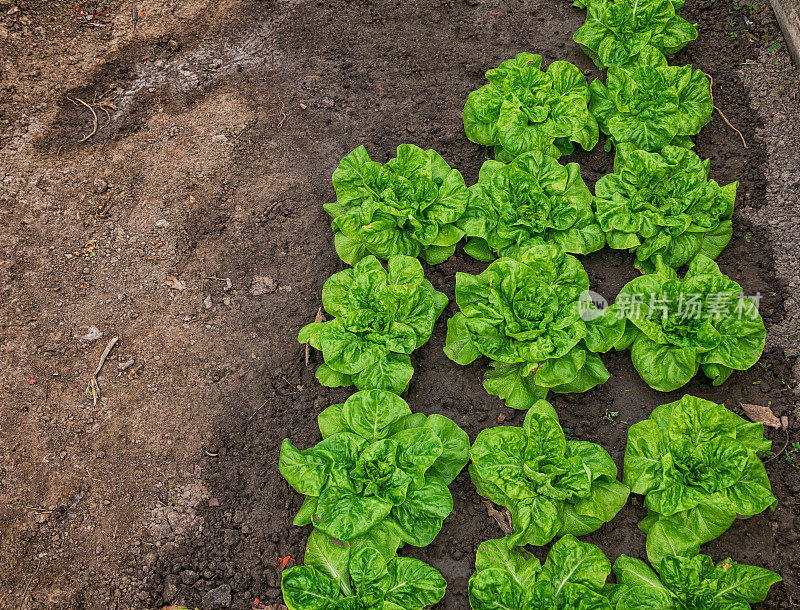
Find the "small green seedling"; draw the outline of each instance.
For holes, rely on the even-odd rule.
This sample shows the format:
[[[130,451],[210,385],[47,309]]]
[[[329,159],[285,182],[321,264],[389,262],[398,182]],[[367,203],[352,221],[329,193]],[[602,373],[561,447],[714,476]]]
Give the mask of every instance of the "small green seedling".
[[[792,449],[788,451],[785,457],[787,462],[796,469],[800,470],[800,463],[798,463],[797,459],[800,452],[800,442],[792,442]]]

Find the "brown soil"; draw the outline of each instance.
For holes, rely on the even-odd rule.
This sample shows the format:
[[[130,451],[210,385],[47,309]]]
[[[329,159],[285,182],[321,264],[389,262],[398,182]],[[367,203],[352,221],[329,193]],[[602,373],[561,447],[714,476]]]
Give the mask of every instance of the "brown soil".
[[[334,198],[329,179],[340,158],[362,143],[376,159],[387,159],[401,141],[436,149],[472,183],[489,151],[465,140],[460,113],[468,92],[482,84],[484,70],[524,49],[576,63],[593,79],[599,73],[571,39],[583,16],[567,2],[478,0],[430,2],[255,0],[97,0],[87,4],[42,0],[0,0],[0,219],[0,323],[3,401],[0,422],[0,608],[157,608],[175,601],[211,609],[220,587],[230,587],[232,609],[280,602],[278,556],[301,559],[307,530],[290,525],[301,500],[276,471],[280,441],[287,436],[302,448],[317,442],[316,414],[349,393],[318,386],[295,334],[316,313],[324,280],[340,268],[323,203]],[[740,180],[733,240],[718,262],[750,294],[758,294],[770,337],[762,362],[716,389],[697,378],[684,391],[723,403],[739,413],[739,402],[766,404],[792,420],[790,431],[767,431],[777,449],[800,438],[793,368],[797,353],[795,288],[800,287],[796,257],[786,272],[786,240],[776,267],[777,234],[798,244],[793,200],[777,201],[787,211],[780,224],[754,221],[776,188],[799,180],[796,146],[785,160],[786,176],[768,170],[773,142],[784,137],[769,114],[751,110],[752,81],[745,87],[742,66],[776,62],[782,78],[792,73],[769,7],[725,1],[689,0],[683,14],[700,25],[700,38],[674,59],[713,74],[715,102],[744,134],[748,149],[717,114],[697,139],[697,151],[711,160],[713,177],[721,183]],[[784,453],[766,464],[779,508],[738,523],[703,549],[717,560],[728,556],[778,571],[785,581],[773,587],[765,608],[800,608],[800,468],[800,455]],[[474,436],[488,425],[521,423],[522,416],[486,394],[480,383],[486,362],[460,368],[442,354],[445,320],[456,308],[450,304],[429,343],[412,355],[416,373],[406,397],[414,410],[447,415]],[[681,393],[661,394],[646,387],[633,370],[628,352],[605,357],[612,379],[594,392],[552,399],[573,437],[601,443],[621,466],[627,428]],[[477,543],[500,534],[464,471],[452,486],[456,508],[431,546],[402,552],[433,563],[448,579],[448,594],[436,608],[462,610]],[[584,539],[599,545],[612,560],[621,553],[644,557],[641,500],[634,497],[614,521]],[[635,273],[628,255],[607,251],[585,258],[593,289],[612,297]],[[455,272],[482,269],[462,253],[425,273],[435,287],[453,297]],[[590,186],[612,166],[601,144],[593,152],[575,155]],[[113,336],[121,338],[98,377],[103,396],[95,405],[84,390],[103,350]],[[797,107],[797,86],[791,80],[769,90],[773,105]],[[100,129],[91,137],[93,114],[76,99],[93,104],[111,90],[115,108],[96,106]]]

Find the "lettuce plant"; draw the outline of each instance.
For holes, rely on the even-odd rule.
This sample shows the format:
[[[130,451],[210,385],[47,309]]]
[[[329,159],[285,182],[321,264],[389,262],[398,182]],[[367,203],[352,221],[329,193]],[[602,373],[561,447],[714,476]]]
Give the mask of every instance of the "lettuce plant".
[[[772,585],[783,580],[776,573],[760,567],[736,563],[729,558],[715,565],[708,555],[699,554],[695,552],[686,556],[670,554],[663,557],[657,562],[650,561],[657,568],[658,574],[641,560],[622,555],[614,563],[613,570],[617,580],[612,597],[616,610],[635,610],[648,609],[671,610],[705,609],[710,610],[737,610],[750,608],[752,604],[764,601]]]
[[[688,263],[700,252],[714,260],[729,242],[732,234],[732,217],[738,181],[721,187],[713,180],[708,181],[709,161],[700,159],[692,150],[667,145],[658,153],[645,152],[627,143],[617,146],[614,162],[614,172],[602,177],[595,185],[597,218],[611,248],[626,249],[636,254],[637,266],[646,273],[655,270],[654,258],[659,255],[668,267],[678,268]]]
[[[683,279],[678,279],[676,271],[656,258],[656,272],[635,278],[623,287],[614,304],[606,310],[606,316],[621,317],[625,322],[624,334],[614,347],[619,350],[630,348],[633,365],[644,381],[654,389],[666,392],[680,388],[691,380],[699,369],[717,385],[723,383],[734,370],[744,370],[754,365],[762,354],[765,345],[766,329],[753,299],[742,297],[742,287],[722,273],[714,261],[699,253],[691,262]]]
[[[406,390],[413,373],[409,354],[429,339],[435,323],[449,301],[444,294],[434,290],[429,281],[424,278],[421,263],[412,257],[398,255],[388,258],[388,273],[374,256],[369,255],[351,267],[333,275],[324,284],[322,294],[323,307],[333,320],[310,323],[301,329],[298,340],[322,351],[325,362],[317,368],[316,377],[325,386],[334,387],[354,384],[359,389],[384,389],[399,394]]]
[[[417,559],[396,556],[384,557],[376,548],[367,547],[353,550],[349,544],[333,540],[316,530],[310,534],[305,554],[304,565],[291,567],[283,572],[281,582],[283,597],[288,610],[347,610],[364,609],[387,610],[420,610],[438,602],[445,595],[446,583],[441,574],[433,567]]]
[[[292,487],[306,498],[294,521],[295,525],[313,524],[316,529],[341,541],[349,541],[356,546],[372,546],[389,555],[404,543],[420,546],[429,545],[441,528],[443,519],[453,510],[453,499],[447,487],[468,461],[469,440],[466,434],[448,418],[438,415],[412,414],[406,402],[394,394],[378,390],[356,392],[345,403],[331,406],[320,414],[318,420],[323,440],[311,449],[297,450],[288,439],[283,440],[279,462],[280,473]]]
[[[497,159],[504,155],[506,159],[529,151],[540,151],[557,158],[574,150],[573,142],[577,142],[586,150],[591,150],[597,143],[599,136],[597,122],[588,110],[589,94],[586,78],[578,68],[569,62],[553,61],[544,72],[541,68],[542,56],[529,53],[520,53],[515,58],[504,61],[497,67],[486,72],[488,84],[470,93],[463,114],[464,127],[467,137],[475,143],[496,147]]]
[[[456,273],[456,300],[460,309],[448,322],[445,354],[459,364],[469,364],[482,355],[490,358],[493,370],[483,383],[488,392],[501,398],[511,407],[525,409],[552,390],[556,392],[582,392],[608,380],[609,374],[596,352],[607,352],[621,336],[623,324],[611,316],[600,316],[588,296],[588,277],[581,263],[555,246],[541,245],[520,250],[515,258],[505,257],[497,259],[480,275]]]
[[[679,15],[684,0],[591,0],[586,2],[587,14],[585,24],[579,28],[573,37],[599,68],[636,64],[643,49],[650,48],[667,55],[675,53],[698,36],[697,28]]]
[[[438,264],[451,256],[463,234],[453,223],[463,214],[467,200],[466,185],[460,172],[451,168],[437,152],[402,143],[397,149],[397,156],[384,164],[372,161],[362,145],[343,158],[331,179],[337,195],[337,202],[325,204],[324,208],[332,218],[336,252],[343,261],[353,265],[369,254],[386,260],[393,255],[421,256],[430,264]]]
[[[595,443],[566,439],[555,411],[549,403],[540,399],[529,409],[522,427],[501,426],[485,429],[479,433],[470,451],[469,473],[480,494],[495,503],[510,509],[514,531],[505,539],[509,547],[531,544],[539,546],[547,544],[556,536],[588,534],[613,518],[625,504],[629,494],[628,488],[616,480],[617,468],[606,450]]]
[[[669,66],[661,52],[646,47],[640,54],[640,61],[627,67],[612,67],[608,69],[607,86],[596,78],[590,86],[591,96],[589,107],[603,132],[609,135],[609,144],[618,145],[628,141],[637,148],[653,152],[671,144],[690,148],[694,145],[689,137],[696,134],[709,122],[713,109],[709,79],[699,70],[692,70],[691,66]]]
[[[764,466],[759,458],[769,451],[771,443],[763,437],[763,422],[747,422],[721,405],[688,395],[677,401],[657,407],[649,418],[630,427],[624,459],[624,481],[634,493],[644,495],[649,514],[639,526],[648,533],[647,548],[654,566],[677,546],[696,551],[698,546],[719,536],[732,524],[737,515],[746,517],[758,514],[776,503]]]
[[[505,539],[489,540],[480,545],[476,554],[476,570],[469,582],[469,599],[472,610],[487,610],[510,609],[516,610],[559,609],[612,610],[612,605],[603,592],[605,582],[611,571],[611,564],[601,550],[594,545],[580,542],[572,535],[566,535],[552,545],[543,567],[538,559],[522,549],[510,549]]]
[[[519,155],[509,165],[487,160],[481,168],[478,183],[470,187],[467,209],[457,224],[470,238],[464,248],[467,253],[480,260],[492,260],[497,256],[515,256],[520,249],[534,245],[553,244],[570,253],[585,254],[601,249],[605,243],[605,238],[596,220],[591,206],[592,196],[581,177],[579,165],[573,162],[564,167],[555,159],[538,152]]]

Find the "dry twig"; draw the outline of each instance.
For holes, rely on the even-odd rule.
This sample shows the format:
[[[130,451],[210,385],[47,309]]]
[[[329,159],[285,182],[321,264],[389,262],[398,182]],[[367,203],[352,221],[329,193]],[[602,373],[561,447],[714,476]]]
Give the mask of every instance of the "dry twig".
[[[19,606],[21,610],[22,610],[27,606],[27,602],[28,592],[31,584],[33,580],[37,574],[40,566],[41,560],[37,560],[36,568],[28,580],[24,589],[22,599]]]
[[[248,422],[267,405],[269,401],[269,399],[267,399],[255,410],[251,414],[248,418]]]
[[[117,107],[112,101],[121,94],[122,90],[121,88],[113,86],[99,97],[95,94],[91,103],[89,103],[79,98],[74,98],[66,97],[75,105],[79,104],[87,108],[91,111],[93,118],[93,126],[92,131],[81,139],[80,142],[84,142],[96,134],[100,128],[98,116],[95,109],[97,108],[101,110],[105,113],[107,121],[106,126],[111,122],[111,116],[108,109],[117,111]]]
[[[280,121],[277,126],[277,128],[281,128],[283,124],[287,117],[287,116],[284,111],[285,105],[282,99],[279,96],[279,100],[281,105],[280,112],[282,116],[282,117]]]
[[[89,109],[93,116],[93,126],[92,131],[81,139],[80,142],[84,142],[96,134],[98,127],[98,119],[97,114],[92,106],[86,102],[79,98],[67,98],[75,104],[80,104]]]
[[[768,459],[763,462],[767,463],[772,461],[781,455],[787,447],[789,443],[789,436],[788,425],[785,429],[786,438],[785,442],[780,451]]]
[[[710,84],[710,92],[713,107],[720,115],[728,126],[736,132],[740,137],[743,143],[744,148],[747,150],[748,146],[743,135],[727,118],[718,106],[713,105],[714,100],[713,97],[713,77],[707,73],[703,73],[709,78]]]
[[[113,337],[109,342],[101,356],[99,363],[89,382],[86,393],[93,401],[93,404],[97,405],[97,401],[101,394],[97,380],[97,376],[100,372],[110,352],[118,341],[118,337]]]

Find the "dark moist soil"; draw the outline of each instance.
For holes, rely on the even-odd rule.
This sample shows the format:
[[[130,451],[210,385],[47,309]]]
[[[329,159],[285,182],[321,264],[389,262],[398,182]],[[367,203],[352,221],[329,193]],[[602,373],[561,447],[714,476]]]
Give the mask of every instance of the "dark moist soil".
[[[251,418],[234,396],[221,406],[213,450],[219,456],[201,458],[206,485],[221,506],[201,509],[206,520],[202,535],[190,544],[160,557],[149,588],[151,605],[160,602],[166,577],[193,570],[202,578],[189,586],[178,581],[176,600],[199,605],[204,592],[225,582],[232,586],[235,608],[251,607],[253,597],[267,604],[281,601],[276,559],[288,555],[301,562],[308,529],[290,525],[302,499],[280,478],[277,468],[280,443],[285,436],[304,449],[320,440],[314,417],[327,405],[345,399],[349,390],[321,388],[303,361],[303,349],[290,342],[272,345],[269,336],[289,337],[315,314],[323,281],[344,266],[335,258],[328,220],[318,204],[335,197],[328,180],[339,157],[363,142],[375,159],[386,160],[401,141],[434,148],[472,184],[489,151],[465,140],[459,114],[469,91],[483,84],[482,72],[523,49],[542,54],[546,63],[560,58],[576,63],[593,79],[598,72],[570,39],[582,21],[581,12],[562,3],[443,3],[414,5],[364,5],[353,1],[298,4],[293,18],[274,32],[276,48],[285,52],[291,67],[276,68],[275,79],[294,85],[297,94],[310,84],[335,102],[317,126],[293,117],[284,123],[279,154],[291,156],[293,169],[308,175],[309,188],[287,194],[281,214],[269,219],[249,243],[251,250],[297,249],[309,255],[282,270],[282,274],[300,277],[310,290],[278,312],[255,316],[250,322],[266,339],[271,364],[264,371],[265,408]],[[682,390],[665,395],[649,389],[634,372],[627,351],[603,357],[613,377],[603,386],[581,395],[558,395],[551,398],[572,438],[601,443],[621,468],[628,426],[649,416],[654,406],[678,399],[685,392],[726,404],[740,414],[739,402],[770,404],[778,416],[791,410],[786,384],[792,367],[783,354],[766,351],[758,366],[735,375],[720,389],[699,377]],[[757,207],[764,197],[764,147],[756,141],[746,94],[736,76],[740,64],[753,52],[751,44],[727,35],[730,4],[687,1],[684,16],[699,23],[700,38],[673,59],[676,64],[690,63],[714,76],[715,101],[728,116],[735,117],[750,148],[744,149],[737,135],[716,115],[696,140],[698,154],[711,159],[712,176],[722,184],[739,180],[739,201]],[[485,267],[459,252],[450,261],[426,269],[426,276],[452,299],[428,343],[411,356],[416,370],[406,397],[413,410],[449,416],[473,438],[483,429],[497,424],[520,425],[524,414],[505,407],[481,388],[485,360],[461,368],[442,354],[446,319],[456,311],[453,299],[455,271],[478,272]],[[799,567],[796,494],[800,489],[800,473],[781,457],[766,464],[779,508],[733,525],[728,532],[702,549],[717,561],[729,557],[778,571],[786,580],[773,587],[764,608],[796,608]],[[502,532],[488,515],[465,470],[451,486],[456,505],[436,540],[426,548],[405,547],[401,554],[425,560],[440,570],[449,582],[446,596],[436,609],[463,609],[477,544]],[[773,276],[769,245],[762,232],[734,217],[734,238],[719,260],[722,269],[743,285],[746,294],[761,294],[761,310],[768,329],[783,315],[783,288]],[[635,525],[645,514],[640,497],[634,496],[617,517],[583,540],[597,544],[612,561],[622,553],[643,558],[645,536]],[[604,251],[585,258],[593,289],[611,297],[635,275],[628,253]],[[611,168],[612,156],[602,150],[602,141],[593,152],[573,155],[590,187]],[[779,450],[787,436],[769,429],[767,435]],[[242,77],[237,86],[258,89],[265,84]],[[322,77],[311,82],[303,77],[309,70]]]
[[[47,159],[92,150],[107,163],[121,195],[107,222],[131,221],[138,201],[163,196],[165,209],[182,209],[175,228],[175,259],[160,274],[204,279],[217,304],[225,294],[205,276],[221,273],[243,284],[266,270],[278,288],[264,298],[246,296],[215,319],[200,307],[195,318],[228,333],[202,352],[200,333],[173,335],[173,328],[145,320],[163,306],[155,292],[137,292],[143,318],[126,326],[128,346],[154,327],[148,353],[163,353],[158,386],[130,383],[128,417],[161,418],[151,430],[136,423],[109,436],[103,450],[117,456],[111,476],[120,493],[103,530],[136,527],[157,500],[167,507],[176,489],[150,484],[191,463],[204,487],[197,511],[204,521],[200,528],[181,528],[168,516],[175,535],[157,537],[142,528],[112,544],[120,577],[94,562],[94,548],[48,572],[31,559],[52,546],[73,507],[62,489],[58,520],[35,526],[18,506],[35,502],[15,498],[9,517],[0,519],[12,542],[0,556],[18,600],[26,597],[31,580],[43,591],[60,587],[61,597],[39,596],[30,607],[51,607],[46,600],[61,599],[60,607],[159,607],[173,603],[212,608],[211,590],[228,585],[235,609],[281,603],[279,557],[301,561],[309,528],[294,527],[291,520],[303,501],[278,474],[279,446],[286,436],[302,449],[320,441],[315,417],[325,406],[345,399],[352,389],[322,388],[313,376],[319,353],[308,368],[296,332],[315,317],[324,280],[344,267],[335,254],[329,220],[320,205],[335,198],[329,179],[340,158],[362,143],[375,160],[386,161],[403,141],[435,149],[472,184],[490,151],[465,139],[460,114],[468,93],[484,83],[483,72],[523,50],[578,64],[591,80],[600,74],[571,38],[585,14],[563,1],[372,2],[283,0],[262,2],[227,2],[194,13],[156,35],[146,27],[95,68],[89,81],[77,79],[68,94],[86,99],[115,85],[123,87],[125,112],[82,148],[74,135],[91,131],[91,116],[62,97],[56,115],[36,141],[37,148]],[[742,62],[757,59],[760,41],[778,34],[769,9],[724,1],[688,0],[683,15],[699,25],[700,37],[671,61],[692,64],[713,76],[715,104],[742,130],[748,149],[717,113],[697,138],[697,153],[711,159],[712,177],[722,184],[739,180],[737,205],[759,208],[765,197],[765,147],[755,138],[758,126],[738,77]],[[715,389],[701,376],[677,393],[661,394],[645,386],[633,369],[628,351],[603,356],[612,379],[589,393],[551,397],[571,437],[600,443],[621,467],[628,426],[648,417],[654,407],[689,393],[723,403],[741,415],[740,402],[770,405],[779,417],[794,409],[790,361],[778,349],[768,349],[758,364]],[[485,267],[458,251],[448,262],[426,269],[426,278],[452,299],[428,343],[411,355],[415,373],[405,398],[415,411],[449,416],[473,438],[483,429],[499,424],[520,425],[523,416],[487,394],[481,384],[485,360],[461,367],[444,357],[445,321],[452,313],[455,272],[479,272]],[[800,608],[800,505],[800,472],[783,453],[766,464],[779,507],[736,524],[702,549],[717,561],[727,557],[772,569],[783,576],[762,608]],[[475,549],[482,540],[502,536],[464,470],[451,486],[456,505],[436,540],[426,548],[405,547],[400,554],[421,558],[439,569],[448,581],[447,594],[436,609],[464,609]],[[205,175],[182,169],[182,150],[155,167],[147,150],[125,147],[163,118],[246,125],[227,137],[236,144],[221,162],[208,152]],[[786,288],[775,276],[769,237],[734,214],[734,237],[718,262],[751,295],[761,294],[761,309],[768,331],[783,319]],[[615,519],[583,540],[597,544],[612,561],[621,553],[644,558],[644,534],[635,526],[646,512],[635,495]],[[636,274],[629,254],[607,250],[584,258],[593,289],[611,299]],[[611,169],[612,156],[599,147],[561,160],[579,162],[588,186]],[[73,8],[29,2],[29,17],[70,22]],[[167,439],[172,424],[186,428],[187,446]],[[790,437],[785,431],[766,430],[777,452]],[[220,113],[207,116],[209,100],[235,100]],[[115,7],[120,20],[131,14],[128,5],[109,2],[96,8]],[[139,436],[146,438],[147,454],[127,443]],[[197,406],[173,406],[170,391]],[[158,410],[141,407],[167,392]],[[13,122],[23,115],[10,104],[5,115]],[[61,282],[59,267],[49,267],[51,282]],[[58,436],[59,419],[41,434]],[[10,430],[28,415],[13,415]],[[52,474],[39,488],[55,485]]]

